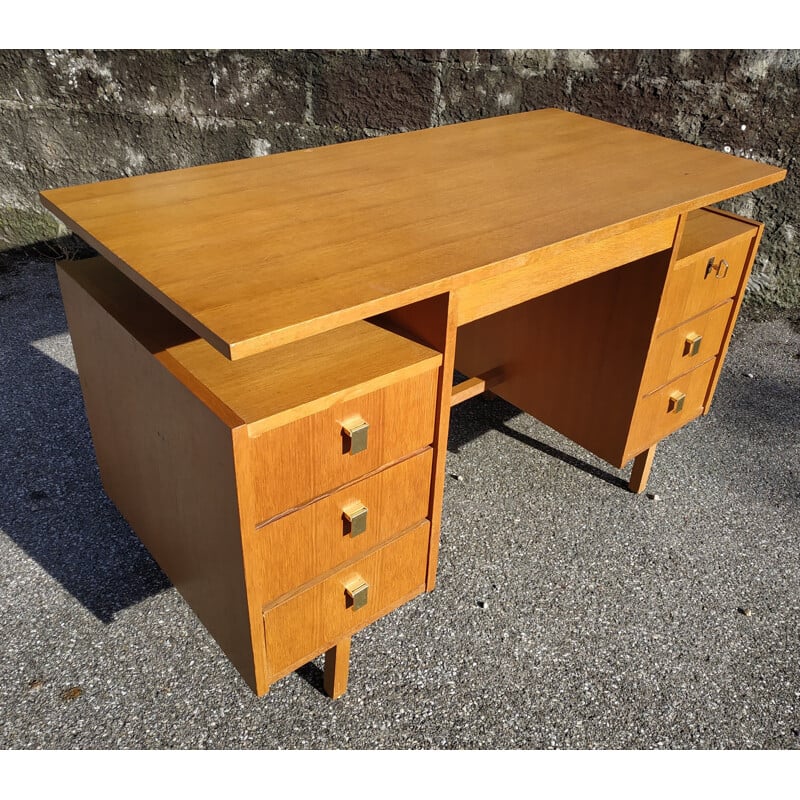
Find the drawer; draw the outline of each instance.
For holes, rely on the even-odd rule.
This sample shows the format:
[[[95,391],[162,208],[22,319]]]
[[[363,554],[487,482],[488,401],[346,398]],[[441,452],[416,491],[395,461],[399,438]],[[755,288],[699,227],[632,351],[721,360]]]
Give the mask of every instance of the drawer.
[[[247,571],[256,592],[259,604],[263,605],[359,556],[382,542],[424,520],[428,516],[432,465],[432,451],[429,447],[421,453],[359,481],[251,532],[246,538]],[[345,517],[350,512],[351,522]]]
[[[430,527],[426,521],[400,538],[390,542],[317,584],[264,612],[264,626],[268,680],[273,681],[312,659],[332,646],[340,639],[354,633],[423,591],[425,583]],[[348,592],[367,602],[354,602]],[[361,595],[358,588],[366,585],[366,596]]]
[[[658,330],[665,330],[701,313],[736,295],[739,289],[740,280],[749,256],[751,243],[756,231],[755,226],[751,232],[676,261],[667,279],[665,296],[659,316]]]
[[[435,417],[438,370],[434,369],[353,399],[340,402],[316,414],[304,417],[248,440],[248,469],[256,520],[264,522],[279,514],[302,505],[377,469],[418,451],[432,443]],[[363,421],[368,427],[363,449],[353,448],[347,430],[359,421]]]
[[[729,300],[709,312],[682,323],[676,327],[657,336],[652,345],[648,357],[642,384],[642,392],[646,394],[652,392],[672,379],[689,371],[696,365],[719,353],[733,308],[733,301]]]
[[[636,455],[700,415],[704,409],[705,400],[717,358],[711,358],[690,372],[680,377],[658,390],[640,399],[636,408],[626,451],[627,459]],[[681,395],[685,395],[682,403],[677,402]]]

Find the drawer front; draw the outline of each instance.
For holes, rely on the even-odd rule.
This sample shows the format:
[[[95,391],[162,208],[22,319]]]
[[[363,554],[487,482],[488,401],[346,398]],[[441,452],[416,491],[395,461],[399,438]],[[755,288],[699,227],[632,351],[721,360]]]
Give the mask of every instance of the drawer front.
[[[247,571],[262,606],[365,552],[384,541],[424,520],[428,516],[433,451],[429,448],[421,453],[323,498],[250,533],[246,540]]]
[[[627,449],[627,458],[633,457],[703,413],[706,395],[716,362],[716,358],[712,358],[689,373],[680,377],[658,390],[640,399],[635,412]]]
[[[733,301],[728,301],[705,314],[685,322],[672,329],[657,336],[648,355],[642,387],[643,394],[650,393],[674,378],[687,372],[711,357],[719,354],[727,326],[733,307]]]
[[[264,612],[264,624],[268,680],[273,681],[314,658],[335,644],[337,640],[354,633],[423,591],[425,583],[430,525],[425,522],[400,538],[391,542],[301,593]]]
[[[433,442],[438,370],[434,369],[354,399],[341,402],[328,409],[267,432],[250,440],[248,449],[249,475],[255,521],[262,522],[288,510],[296,508],[376,469],[413,453]],[[363,449],[351,446],[352,439],[345,433],[362,419],[369,427]]]
[[[757,229],[753,227],[753,233],[723,242],[714,248],[710,248],[677,261],[668,276],[664,299],[659,315],[658,330],[664,331],[719,304],[737,293],[744,268],[748,258],[751,243]]]

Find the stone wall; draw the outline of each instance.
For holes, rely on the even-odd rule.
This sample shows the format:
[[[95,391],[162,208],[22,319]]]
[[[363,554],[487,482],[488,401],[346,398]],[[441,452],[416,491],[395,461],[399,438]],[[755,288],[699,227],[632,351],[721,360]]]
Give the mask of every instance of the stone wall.
[[[38,189],[264,154],[550,106],[558,107],[789,168],[786,182],[730,202],[728,208],[766,221],[767,227],[745,307],[748,314],[795,314],[800,308],[800,269],[794,240],[800,231],[800,180],[795,172],[800,143],[800,51],[538,51],[413,50],[401,51],[0,51],[0,254],[65,235],[66,231],[37,204]]]

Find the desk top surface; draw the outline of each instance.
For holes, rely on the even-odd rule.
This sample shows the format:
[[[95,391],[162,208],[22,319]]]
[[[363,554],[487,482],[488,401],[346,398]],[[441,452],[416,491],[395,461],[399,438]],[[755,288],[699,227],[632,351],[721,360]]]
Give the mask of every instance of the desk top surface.
[[[785,177],[785,170],[554,109],[548,109],[336,145],[41,192],[44,205],[151,295],[229,358],[240,358],[493,275],[546,247],[569,240],[584,244],[777,182]]]

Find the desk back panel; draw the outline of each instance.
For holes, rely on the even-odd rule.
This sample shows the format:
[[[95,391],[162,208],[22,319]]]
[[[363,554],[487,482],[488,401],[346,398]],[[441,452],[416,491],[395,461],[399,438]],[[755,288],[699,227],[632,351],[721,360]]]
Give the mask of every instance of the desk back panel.
[[[460,327],[456,351],[456,369],[470,376],[499,370],[501,378],[490,390],[614,465],[623,466],[622,461],[671,253],[666,250]]]

